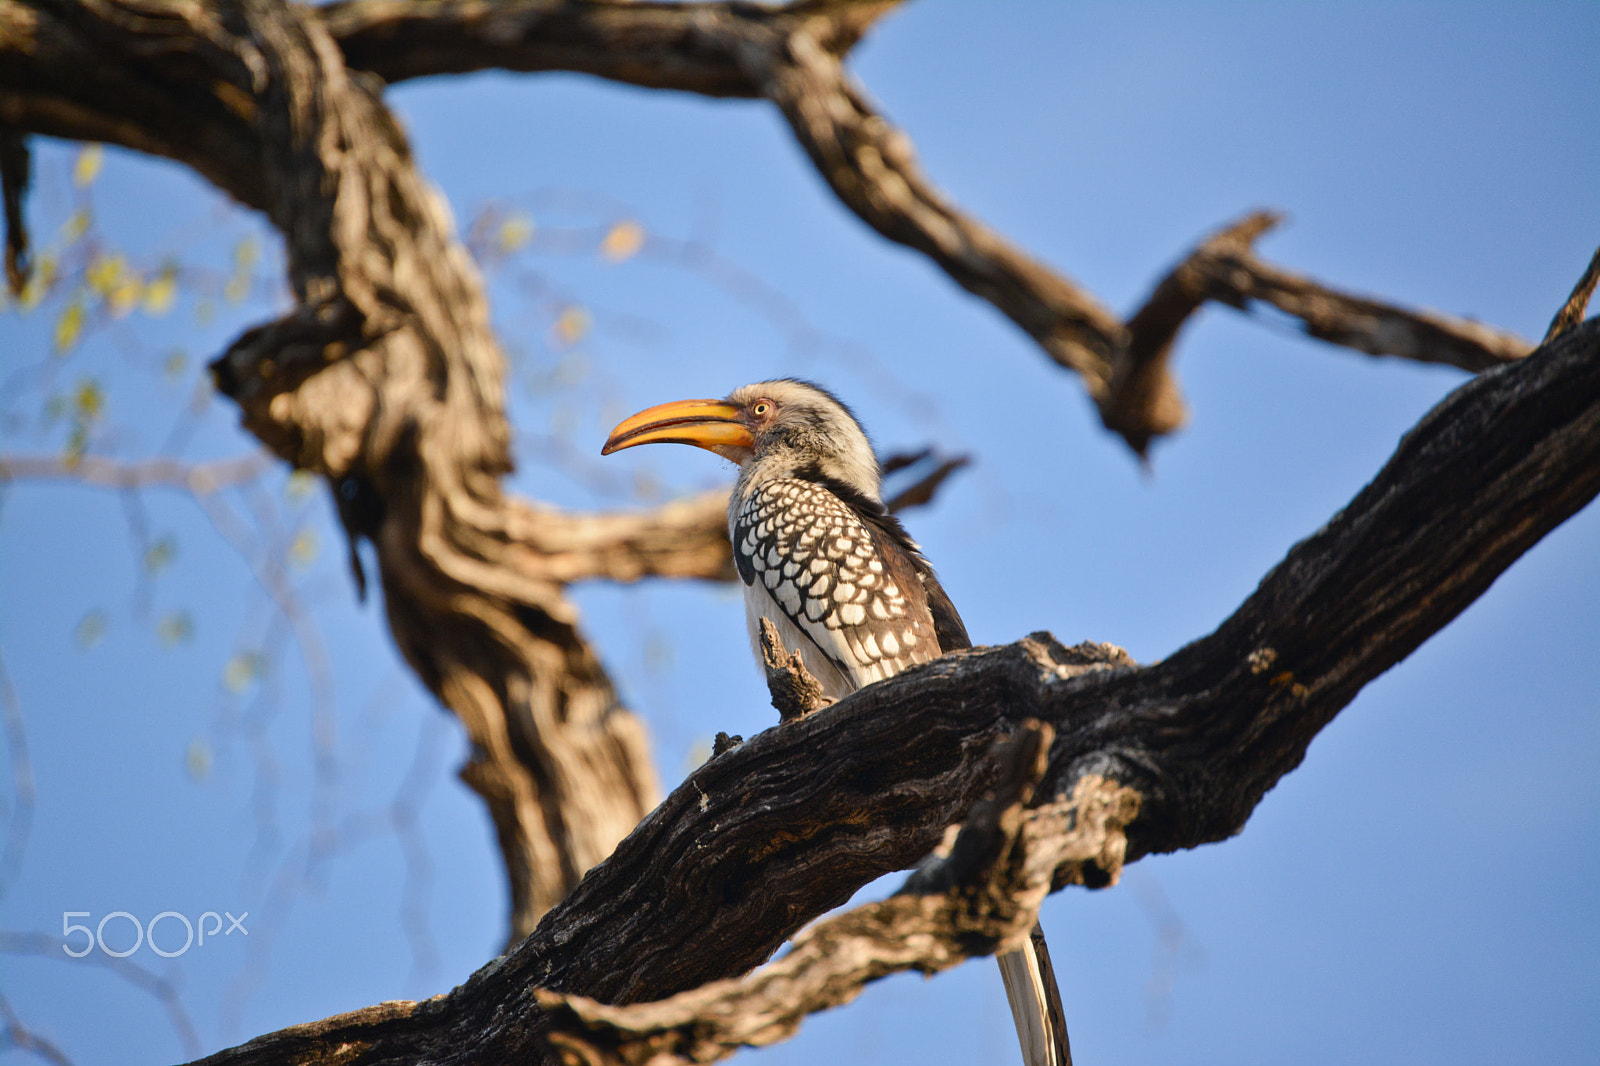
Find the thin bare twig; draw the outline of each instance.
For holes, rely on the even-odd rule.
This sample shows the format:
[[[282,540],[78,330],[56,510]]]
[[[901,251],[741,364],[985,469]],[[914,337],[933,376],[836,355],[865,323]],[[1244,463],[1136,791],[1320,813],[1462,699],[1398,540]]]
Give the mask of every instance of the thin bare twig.
[[[0,1051],[10,1048],[30,1053],[57,1066],[72,1066],[71,1059],[52,1042],[26,1027],[5,996],[0,993],[0,1019],[4,1024],[0,1031]]]
[[[65,480],[98,487],[124,489],[155,487],[176,488],[201,497],[252,482],[276,464],[266,452],[256,452],[242,457],[205,463],[185,463],[168,457],[129,463],[93,454],[74,458],[54,455],[0,455],[0,482],[30,480]]]
[[[1553,320],[1543,342],[1548,343],[1556,337],[1577,325],[1582,321],[1589,302],[1600,280],[1600,248],[1598,247],[1567,301]]]
[[[61,939],[42,933],[28,933],[0,930],[0,954],[23,955],[72,962],[87,962],[104,967],[134,987],[154,997],[165,1009],[170,1023],[188,1056],[198,1056],[201,1048],[199,1037],[173,983],[124,958],[113,957],[97,951],[81,960],[74,960],[63,954]]]
[[[0,850],[0,899],[4,896],[12,879],[19,869],[30,833],[35,809],[36,789],[23,714],[16,692],[3,661],[0,656],[0,718],[7,743],[14,793],[4,846]]]

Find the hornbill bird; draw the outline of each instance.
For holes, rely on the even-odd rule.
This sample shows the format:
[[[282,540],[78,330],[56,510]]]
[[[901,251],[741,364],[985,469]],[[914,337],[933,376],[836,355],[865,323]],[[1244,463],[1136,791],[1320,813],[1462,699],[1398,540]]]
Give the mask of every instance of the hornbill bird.
[[[801,380],[785,379],[745,385],[722,400],[686,400],[648,408],[617,425],[601,454],[649,443],[684,443],[707,449],[739,465],[739,474],[729,502],[728,521],[735,565],[744,587],[747,620],[759,663],[759,620],[772,620],[788,652],[797,651],[830,700],[950,651],[971,646],[963,622],[919,548],[881,501],[880,466],[866,433],[849,408],[822,387]],[[1041,930],[1036,926],[1026,947],[998,957],[1027,1066],[1070,1066],[1065,1025]]]

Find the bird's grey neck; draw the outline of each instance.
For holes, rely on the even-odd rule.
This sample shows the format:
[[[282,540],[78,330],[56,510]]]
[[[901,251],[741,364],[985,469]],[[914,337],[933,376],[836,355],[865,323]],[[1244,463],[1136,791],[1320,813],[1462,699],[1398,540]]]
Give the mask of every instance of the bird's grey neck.
[[[806,453],[774,452],[754,458],[742,466],[734,494],[735,499],[742,500],[757,487],[774,479],[793,478],[827,486],[844,495],[856,498],[869,507],[881,509],[881,484],[876,458],[869,461]]]

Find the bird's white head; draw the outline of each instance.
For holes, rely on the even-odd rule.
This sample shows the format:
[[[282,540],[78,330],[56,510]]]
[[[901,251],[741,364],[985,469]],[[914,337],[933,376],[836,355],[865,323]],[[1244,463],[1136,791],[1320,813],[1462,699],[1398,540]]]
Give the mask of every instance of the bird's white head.
[[[722,400],[685,400],[649,408],[623,421],[613,431],[602,450],[603,455],[644,443],[668,442],[689,444],[710,450],[740,465],[742,484],[783,476],[839,483],[877,503],[881,492],[879,465],[867,435],[849,408],[824,388],[798,379],[782,379],[745,385]]]

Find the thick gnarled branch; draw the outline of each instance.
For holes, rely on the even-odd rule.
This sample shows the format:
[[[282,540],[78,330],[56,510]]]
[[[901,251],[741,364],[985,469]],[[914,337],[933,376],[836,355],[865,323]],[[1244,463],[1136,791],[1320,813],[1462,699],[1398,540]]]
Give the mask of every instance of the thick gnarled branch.
[[[1011,645],[949,655],[862,690],[810,716],[752,738],[701,766],[550,914],[532,936],[449,995],[421,1004],[388,1004],[272,1035],[209,1060],[216,1063],[318,1062],[351,1055],[364,1062],[555,1060],[539,989],[621,1005],[656,1000],[744,972],[764,961],[788,936],[874,878],[925,856],[997,780],[984,751],[1031,716],[1056,729],[1032,817],[1071,821],[1060,802],[1096,780],[1130,791],[1108,797],[1108,819],[1137,797],[1137,812],[1093,847],[1048,853],[1048,882],[1102,885],[1139,856],[1223,840],[1237,832],[1271,786],[1301,761],[1312,739],[1358,691],[1454,618],[1524,551],[1600,492],[1600,322],[1588,322],[1522,361],[1465,383],[1412,430],[1384,470],[1323,529],[1296,547],[1216,632],[1143,669],[1107,646],[1064,647],[1041,634]]]
[[[993,792],[973,806],[948,852],[920,868],[896,895],[823,921],[799,934],[785,956],[743,979],[712,982],[659,1002],[617,1007],[582,997],[543,992],[537,998],[549,1017],[548,1038],[569,1066],[718,1061],[744,1046],[764,1046],[790,1037],[807,1015],[848,1003],[870,982],[909,969],[931,976],[973,957],[1011,949],[1033,929],[1038,907],[1050,887],[1050,872],[1065,856],[1115,852],[1122,827],[1137,814],[1137,797],[1129,790],[1097,778],[1084,778],[1070,798],[1050,805],[1047,814],[1025,808],[1046,768],[1052,729],[1030,720],[995,743],[991,758],[999,767]]]

